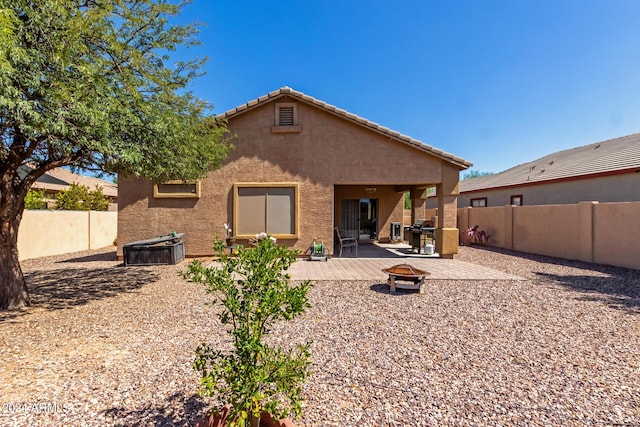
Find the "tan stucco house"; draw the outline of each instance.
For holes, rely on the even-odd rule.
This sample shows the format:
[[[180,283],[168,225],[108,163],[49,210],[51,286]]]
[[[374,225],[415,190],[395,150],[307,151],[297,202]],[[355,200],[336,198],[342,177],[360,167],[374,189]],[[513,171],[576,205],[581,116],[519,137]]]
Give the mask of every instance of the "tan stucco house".
[[[436,251],[446,258],[457,254],[458,236],[456,213],[460,170],[468,168],[472,163],[287,87],[284,87],[220,115],[235,136],[233,149],[221,168],[211,172],[201,181],[193,184],[169,183],[156,185],[144,179],[119,179],[118,255],[122,258],[122,246],[128,242],[152,237],[173,231],[184,232],[186,256],[212,255],[212,237],[225,237],[224,223],[230,223],[238,243],[245,243],[257,233],[266,232],[276,237],[279,242],[304,252],[315,239],[325,242],[329,251],[333,252],[335,227],[358,239],[379,239],[391,236],[391,222],[403,222],[403,194],[408,191],[412,197],[412,221],[425,218],[425,188],[437,186],[439,214],[437,219]]]
[[[581,146],[552,153],[536,160],[524,163],[497,174],[461,181],[460,186],[459,207],[483,207],[513,205],[540,205],[573,204],[585,201],[612,202],[629,202],[640,201],[640,133]],[[428,200],[428,207],[435,207],[436,203]]]

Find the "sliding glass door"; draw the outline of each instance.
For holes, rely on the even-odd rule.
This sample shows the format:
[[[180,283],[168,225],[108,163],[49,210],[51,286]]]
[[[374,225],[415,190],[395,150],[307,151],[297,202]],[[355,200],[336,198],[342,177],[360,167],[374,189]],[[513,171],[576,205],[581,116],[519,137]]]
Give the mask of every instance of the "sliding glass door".
[[[343,199],[341,207],[341,230],[345,237],[352,237],[361,240],[376,240],[378,235],[377,223],[378,199]]]

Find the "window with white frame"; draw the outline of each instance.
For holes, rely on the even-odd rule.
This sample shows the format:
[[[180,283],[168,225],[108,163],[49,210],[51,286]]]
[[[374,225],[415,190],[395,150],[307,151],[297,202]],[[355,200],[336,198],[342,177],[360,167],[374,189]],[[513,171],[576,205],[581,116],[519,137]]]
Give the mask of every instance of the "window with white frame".
[[[237,183],[234,187],[234,214],[236,235],[241,238],[252,237],[259,233],[265,232],[279,238],[290,238],[297,237],[298,197],[298,185],[294,183]]]
[[[471,208],[472,207],[486,207],[487,205],[487,198],[485,197],[483,198],[472,198],[470,201]]]

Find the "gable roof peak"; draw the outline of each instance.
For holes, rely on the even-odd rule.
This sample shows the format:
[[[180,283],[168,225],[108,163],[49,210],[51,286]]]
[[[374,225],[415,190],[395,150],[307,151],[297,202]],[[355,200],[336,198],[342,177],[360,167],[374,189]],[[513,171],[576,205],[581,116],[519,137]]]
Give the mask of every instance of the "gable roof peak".
[[[390,138],[449,162],[461,169],[466,169],[473,164],[466,160],[448,153],[410,137],[359,116],[293,89],[287,86],[284,86],[279,89],[223,113],[216,117],[226,120],[249,111],[260,106],[284,96],[292,97],[334,115],[357,124],[372,131]]]

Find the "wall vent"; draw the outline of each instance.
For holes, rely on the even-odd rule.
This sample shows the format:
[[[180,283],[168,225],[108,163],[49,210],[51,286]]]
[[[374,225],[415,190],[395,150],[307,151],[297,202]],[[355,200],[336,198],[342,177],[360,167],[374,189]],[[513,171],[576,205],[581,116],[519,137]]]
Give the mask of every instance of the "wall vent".
[[[279,126],[295,126],[294,117],[294,106],[283,106],[278,109],[279,111],[278,122]]]

